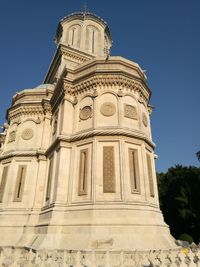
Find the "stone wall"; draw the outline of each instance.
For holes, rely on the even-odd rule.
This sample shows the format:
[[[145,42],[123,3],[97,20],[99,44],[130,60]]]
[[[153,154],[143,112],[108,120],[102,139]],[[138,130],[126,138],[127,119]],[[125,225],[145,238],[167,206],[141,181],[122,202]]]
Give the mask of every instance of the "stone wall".
[[[165,267],[196,267],[200,266],[200,247],[193,246],[190,248],[184,248],[175,250],[161,251],[141,251],[143,252],[135,251],[109,251],[101,250],[91,251],[47,250],[40,250],[36,251],[28,248],[16,247],[0,247],[0,266],[11,267],[29,267],[33,266],[44,267],[48,267],[52,266],[59,267]]]

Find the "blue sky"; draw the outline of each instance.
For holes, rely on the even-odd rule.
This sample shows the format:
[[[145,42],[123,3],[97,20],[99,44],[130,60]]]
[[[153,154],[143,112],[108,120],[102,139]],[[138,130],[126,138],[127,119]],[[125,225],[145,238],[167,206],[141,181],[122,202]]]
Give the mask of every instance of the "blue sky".
[[[86,0],[89,11],[103,18],[109,25],[113,39],[112,55],[119,55],[139,63],[141,67],[147,71],[148,83],[152,91],[151,104],[156,107],[151,117],[152,125],[153,139],[156,144],[156,153],[159,157],[156,164],[158,171],[165,171],[176,164],[200,166],[195,154],[200,148],[200,90],[199,86],[200,38],[200,0],[125,0],[121,1],[115,0]],[[0,124],[4,124],[6,109],[11,105],[12,94],[25,88],[32,88],[41,84],[56,48],[53,40],[59,20],[69,13],[80,11],[85,1],[73,0],[36,0],[32,1],[26,0],[0,0],[0,74]]]

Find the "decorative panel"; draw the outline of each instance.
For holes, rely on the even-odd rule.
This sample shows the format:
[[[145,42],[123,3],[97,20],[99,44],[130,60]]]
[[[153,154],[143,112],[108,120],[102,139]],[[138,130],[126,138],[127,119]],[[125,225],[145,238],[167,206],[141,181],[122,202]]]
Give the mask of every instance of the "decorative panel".
[[[30,128],[28,128],[24,130],[23,131],[21,135],[22,139],[27,140],[29,140],[33,138],[34,134],[33,130]]]
[[[115,103],[110,102],[107,102],[103,103],[100,109],[101,114],[108,117],[111,116],[113,116],[116,112],[116,108],[114,104]]]
[[[140,187],[139,172],[138,157],[137,150],[129,148],[129,161],[130,175],[131,193],[139,193],[140,191]]]
[[[128,104],[124,104],[124,116],[130,119],[137,119],[137,112],[136,107]]]
[[[104,147],[103,148],[103,192],[106,193],[115,193],[116,189],[115,188],[115,170],[114,153],[114,147],[112,146],[106,146]]]
[[[91,106],[86,106],[81,109],[80,110],[79,116],[80,120],[86,120],[92,117],[92,110]]]
[[[26,165],[20,165],[18,169],[18,173],[16,182],[14,194],[14,198],[13,201],[21,201],[22,199],[23,192],[24,188],[25,179],[26,171],[26,167],[27,169]]]
[[[155,196],[154,189],[153,177],[152,168],[151,158],[149,154],[147,154],[147,162],[148,174],[149,182],[150,192],[150,196],[153,197]]]
[[[13,132],[10,132],[8,140],[8,143],[13,142],[16,140],[16,131],[11,131]]]
[[[8,172],[8,166],[5,166],[3,169],[2,177],[0,187],[0,202],[4,201],[3,200],[4,193],[5,189],[6,183]]]
[[[88,149],[85,149],[80,151],[80,157],[79,174],[79,180],[78,191],[78,195],[86,195],[87,193],[87,184],[88,168]]]

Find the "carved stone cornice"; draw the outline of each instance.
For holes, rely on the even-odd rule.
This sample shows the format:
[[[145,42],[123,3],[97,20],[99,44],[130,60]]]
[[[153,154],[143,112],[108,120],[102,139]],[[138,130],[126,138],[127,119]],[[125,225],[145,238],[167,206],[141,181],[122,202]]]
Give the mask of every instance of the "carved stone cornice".
[[[8,109],[7,116],[8,121],[15,119],[17,119],[21,116],[24,115],[29,116],[33,116],[37,115],[38,116],[43,114],[43,109],[41,105],[41,103],[20,103],[16,105],[15,105]]]
[[[81,51],[80,52],[76,49],[62,45],[60,47],[61,54],[64,56],[64,59],[75,62],[76,63],[80,64],[93,58],[94,58],[94,56],[84,53]]]
[[[52,108],[50,102],[50,100],[48,99],[43,99],[42,101],[43,113],[44,115],[48,115],[51,116],[52,112]]]
[[[93,91],[97,86],[101,88],[109,86],[118,91],[120,89],[121,94],[122,93],[129,92],[138,92],[143,100],[143,101],[148,102],[150,97],[150,94],[146,89],[141,82],[126,76],[117,74],[98,74],[87,78],[87,79],[71,84],[69,82],[65,77],[64,80],[64,90],[71,94],[77,95],[81,93],[86,92],[90,90]]]

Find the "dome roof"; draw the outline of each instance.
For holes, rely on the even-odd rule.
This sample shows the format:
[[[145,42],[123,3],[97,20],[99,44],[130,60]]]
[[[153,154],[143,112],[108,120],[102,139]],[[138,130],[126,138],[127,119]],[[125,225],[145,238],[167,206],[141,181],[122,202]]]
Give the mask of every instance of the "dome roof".
[[[72,13],[64,17],[64,18],[60,20],[58,25],[56,34],[55,39],[57,42],[58,37],[62,31],[62,25],[64,22],[73,20],[78,19],[82,20],[87,19],[89,19],[97,22],[101,24],[105,27],[105,31],[110,39],[111,43],[112,42],[112,38],[111,35],[107,22],[106,22],[101,18],[95,14],[94,13],[86,12],[74,12],[76,13]]]

